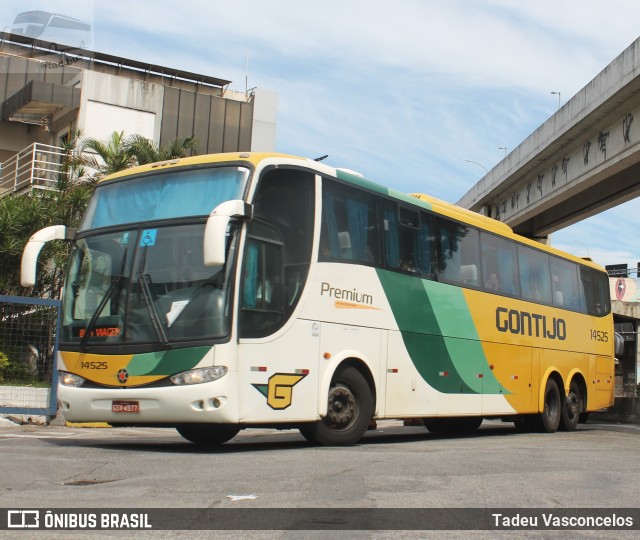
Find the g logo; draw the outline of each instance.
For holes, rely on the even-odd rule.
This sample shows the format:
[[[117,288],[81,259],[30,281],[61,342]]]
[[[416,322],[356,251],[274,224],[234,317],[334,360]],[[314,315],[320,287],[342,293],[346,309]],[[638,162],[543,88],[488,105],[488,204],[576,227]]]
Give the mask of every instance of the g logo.
[[[256,389],[267,398],[267,403],[273,410],[283,410],[289,407],[292,403],[293,387],[304,378],[307,374],[297,374],[277,373],[268,378],[268,384],[252,384]]]

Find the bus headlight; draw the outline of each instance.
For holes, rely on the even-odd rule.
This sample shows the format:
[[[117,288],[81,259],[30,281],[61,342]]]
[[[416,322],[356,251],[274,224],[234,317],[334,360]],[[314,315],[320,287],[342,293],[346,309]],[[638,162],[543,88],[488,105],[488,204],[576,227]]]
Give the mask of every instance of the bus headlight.
[[[58,371],[59,379],[59,383],[65,386],[75,387],[79,387],[83,385],[86,380],[82,377],[68,372],[62,371]]]
[[[169,378],[175,385],[187,385],[204,383],[214,381],[224,376],[228,370],[226,366],[215,366],[211,367],[199,368],[179,373]]]

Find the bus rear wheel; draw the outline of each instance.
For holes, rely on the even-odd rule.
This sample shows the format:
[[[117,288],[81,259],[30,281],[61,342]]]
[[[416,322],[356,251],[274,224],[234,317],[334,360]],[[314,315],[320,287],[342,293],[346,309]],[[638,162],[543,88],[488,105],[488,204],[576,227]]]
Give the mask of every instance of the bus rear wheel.
[[[581,412],[581,399],[580,390],[577,382],[571,380],[569,392],[563,401],[560,428],[565,431],[571,431],[575,430],[580,420]]]
[[[562,402],[557,384],[554,379],[549,378],[545,386],[543,411],[537,415],[537,422],[539,431],[549,433],[553,433],[557,431],[560,423],[562,412]]]
[[[331,446],[354,444],[360,440],[366,431],[373,414],[374,403],[370,387],[363,375],[351,365],[337,371],[332,381],[328,396],[328,406],[327,415],[322,419],[312,424],[307,424],[300,427],[300,432],[308,441],[319,444]]]
[[[455,418],[426,418],[422,420],[425,426],[431,433],[438,434],[462,434],[471,433],[478,429],[484,419],[481,417],[459,417]]]
[[[207,424],[191,424],[189,425],[181,425],[176,428],[178,432],[182,437],[195,444],[203,446],[216,446],[232,439],[241,429],[235,425],[219,424],[215,425]]]

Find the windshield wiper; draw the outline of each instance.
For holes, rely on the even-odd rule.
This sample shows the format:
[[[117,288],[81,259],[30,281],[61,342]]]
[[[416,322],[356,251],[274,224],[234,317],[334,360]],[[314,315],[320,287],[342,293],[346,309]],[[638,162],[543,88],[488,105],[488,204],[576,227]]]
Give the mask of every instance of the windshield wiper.
[[[149,276],[146,274],[138,273],[138,280],[140,284],[144,299],[147,306],[153,327],[162,344],[167,344],[168,340],[162,324],[154,301],[149,286]]]
[[[80,342],[80,347],[82,348],[86,347],[87,342],[98,318],[108,301],[113,297],[114,293],[123,280],[126,263],[127,253],[127,249],[125,249],[122,257],[122,261],[119,275],[112,276],[111,283],[89,321],[85,326],[83,335]],[[76,281],[73,285],[74,297],[74,306],[76,299]]]
[[[112,281],[96,309],[87,323],[84,328],[84,334],[81,339],[80,344],[81,347],[85,347],[88,340],[97,320],[107,303],[111,298],[116,290],[117,286],[122,282],[123,276],[122,275],[112,276]]]

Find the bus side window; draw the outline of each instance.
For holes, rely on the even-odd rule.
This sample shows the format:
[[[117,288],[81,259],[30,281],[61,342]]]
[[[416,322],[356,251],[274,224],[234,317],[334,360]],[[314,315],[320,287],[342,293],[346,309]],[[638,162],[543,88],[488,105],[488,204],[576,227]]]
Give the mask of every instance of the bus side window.
[[[515,244],[505,239],[495,235],[483,232],[481,234],[481,246],[482,268],[484,279],[484,287],[486,291],[500,293],[512,296],[517,296],[519,292],[517,269],[517,260]]]
[[[523,299],[536,302],[551,304],[552,302],[551,281],[549,263],[549,258],[547,254],[518,244],[518,258],[520,273],[520,281]]]
[[[602,316],[608,314],[611,309],[611,301],[610,303],[608,276],[602,273],[580,265],[580,275],[581,295],[584,299],[584,304],[586,307],[586,312],[590,315]]]
[[[380,264],[380,235],[378,223],[378,200],[370,194],[343,186],[327,178],[323,178],[323,196],[322,227],[319,260],[345,260],[368,264]]]
[[[241,337],[263,337],[277,330],[284,323],[284,293],[283,288],[284,276],[283,271],[282,242],[278,240],[277,232],[272,228],[254,220],[250,225],[243,261],[240,301],[240,308],[239,329]]]
[[[439,280],[456,283],[472,287],[476,287],[480,285],[482,277],[479,271],[480,262],[479,239],[479,231],[471,227],[439,218],[437,220],[438,276]]]
[[[550,259],[552,279],[553,303],[558,307],[562,307],[577,311],[583,311],[584,307],[582,306],[581,297],[578,284],[578,265],[572,262],[563,260],[552,256]]]
[[[315,175],[298,169],[279,168],[266,171],[261,177],[254,198],[254,214],[256,218],[272,226],[278,232],[283,244],[284,285],[286,300],[286,316],[290,316],[298,303],[308,275],[313,243],[313,230],[315,206]]]

